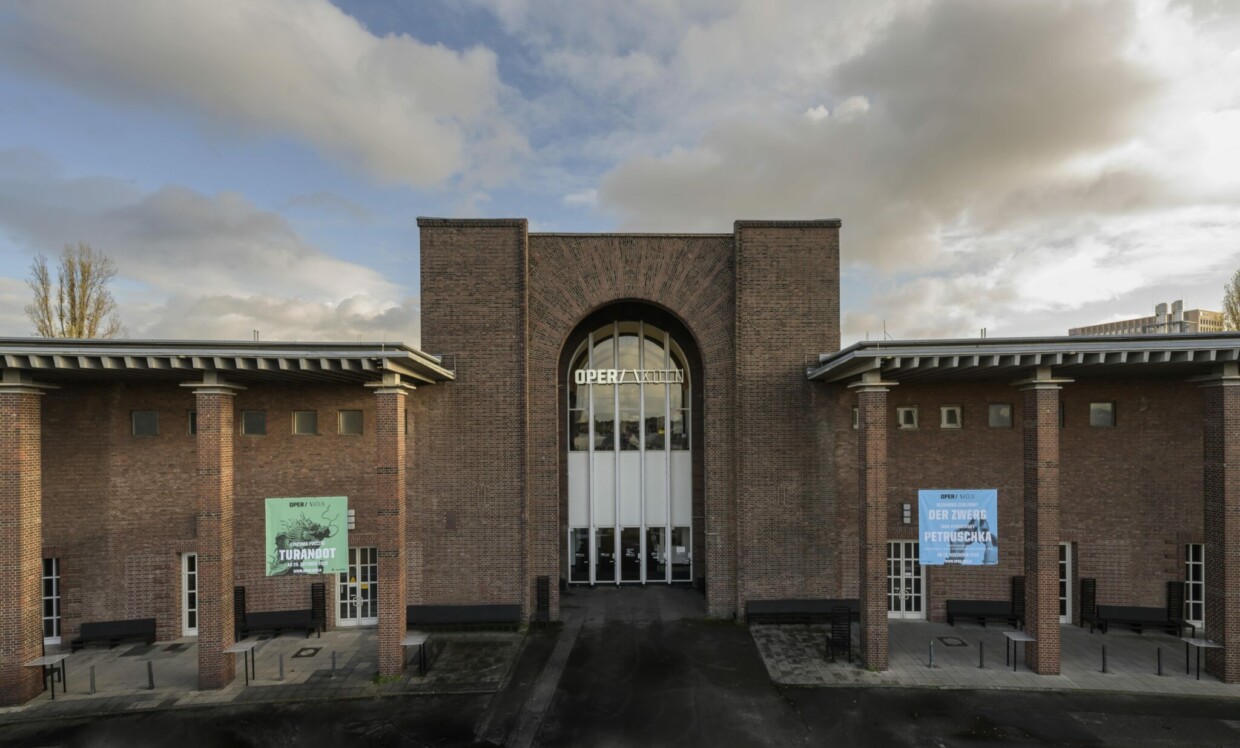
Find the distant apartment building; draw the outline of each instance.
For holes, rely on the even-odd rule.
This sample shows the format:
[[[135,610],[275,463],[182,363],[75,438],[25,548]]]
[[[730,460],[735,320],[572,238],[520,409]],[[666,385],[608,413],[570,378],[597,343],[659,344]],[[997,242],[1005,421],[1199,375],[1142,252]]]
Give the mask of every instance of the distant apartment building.
[[[1139,334],[1166,334],[1224,332],[1224,318],[1221,312],[1198,309],[1183,311],[1183,301],[1177,300],[1170,305],[1170,312],[1166,303],[1156,304],[1155,315],[1069,329],[1068,335],[1075,336],[1120,335]]]

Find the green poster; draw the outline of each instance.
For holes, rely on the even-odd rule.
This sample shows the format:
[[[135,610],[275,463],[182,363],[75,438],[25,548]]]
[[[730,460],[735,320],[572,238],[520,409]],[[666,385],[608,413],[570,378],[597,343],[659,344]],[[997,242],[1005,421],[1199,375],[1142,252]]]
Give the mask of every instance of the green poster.
[[[267,576],[302,574],[347,573],[347,497],[309,497],[305,498],[270,498],[266,500],[266,524]]]

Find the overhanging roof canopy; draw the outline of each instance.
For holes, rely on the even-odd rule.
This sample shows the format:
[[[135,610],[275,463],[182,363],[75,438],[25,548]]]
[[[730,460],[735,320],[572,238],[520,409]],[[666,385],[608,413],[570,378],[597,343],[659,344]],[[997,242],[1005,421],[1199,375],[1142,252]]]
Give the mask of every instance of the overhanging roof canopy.
[[[453,380],[454,373],[442,365],[441,359],[399,343],[327,343],[220,341],[118,340],[84,340],[28,338],[0,338],[0,371],[21,370],[39,382],[148,379],[181,382],[213,371],[225,380],[241,383],[262,381],[367,383],[380,381],[386,373],[399,374],[403,380],[413,385]]]
[[[1057,376],[1195,375],[1212,373],[1219,365],[1240,360],[1240,333],[1213,333],[1209,334],[1052,337],[1044,338],[994,338],[918,341],[864,341],[820,358],[818,365],[807,368],[807,379],[833,382],[848,381],[869,372],[879,372],[885,381],[922,381],[1020,377],[1041,366],[1052,367]]]

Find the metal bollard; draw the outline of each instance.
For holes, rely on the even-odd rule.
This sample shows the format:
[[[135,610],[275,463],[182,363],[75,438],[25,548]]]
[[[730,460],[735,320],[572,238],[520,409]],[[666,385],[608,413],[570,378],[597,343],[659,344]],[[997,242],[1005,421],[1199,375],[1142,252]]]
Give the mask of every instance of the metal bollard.
[[[1162,657],[1161,647],[1157,647],[1157,676],[1163,676]]]
[[[332,650],[331,655],[331,670],[328,677],[334,679],[335,675],[336,663],[336,652]]]
[[[95,675],[95,666],[91,665],[89,669],[90,694],[92,695],[96,694]]]
[[[929,668],[932,669],[934,668],[934,652],[933,639],[929,639]]]
[[[979,663],[978,667],[981,669],[985,669],[984,658],[984,641],[979,641]]]
[[[279,673],[278,680],[283,682],[284,678],[284,655],[282,652],[279,656]]]
[[[154,690],[155,687],[153,671],[153,661],[148,660],[147,663],[148,685],[148,690]]]
[[[1107,673],[1107,667],[1106,646],[1102,645],[1101,649],[1102,659],[1102,673]]]

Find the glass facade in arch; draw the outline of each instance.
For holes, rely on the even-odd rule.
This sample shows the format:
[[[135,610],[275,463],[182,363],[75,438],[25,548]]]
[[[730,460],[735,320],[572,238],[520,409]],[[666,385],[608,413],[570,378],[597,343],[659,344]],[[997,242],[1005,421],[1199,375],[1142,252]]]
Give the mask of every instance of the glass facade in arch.
[[[592,331],[573,354],[567,380],[568,510],[567,557],[570,584],[672,583],[692,581],[692,489],[690,377],[683,350],[667,331],[643,322],[611,322]]]

